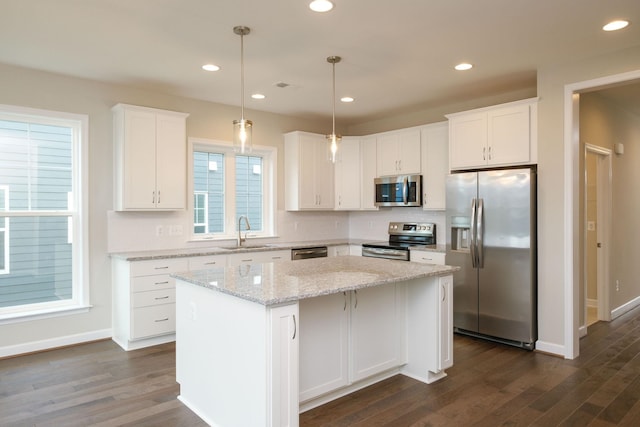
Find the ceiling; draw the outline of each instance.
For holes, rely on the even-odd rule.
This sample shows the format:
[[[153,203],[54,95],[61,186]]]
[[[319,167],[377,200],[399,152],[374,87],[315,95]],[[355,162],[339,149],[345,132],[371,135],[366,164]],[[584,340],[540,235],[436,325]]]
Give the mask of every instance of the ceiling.
[[[325,59],[333,54],[344,58],[336,66],[336,96],[352,95],[356,102],[336,105],[336,120],[346,126],[397,114],[536,86],[536,69],[548,64],[566,62],[640,45],[640,0],[569,0],[557,1],[511,0],[401,0],[388,1],[356,0],[333,0],[336,8],[323,15],[310,11],[306,0],[2,0],[0,23],[0,62],[231,105],[240,106],[240,37],[232,33],[235,25],[249,26],[252,32],[245,37],[245,108],[314,119],[332,116],[331,66]],[[633,23],[622,31],[607,33],[600,29],[607,22],[621,17]],[[472,70],[464,72],[455,71],[452,66],[463,61],[475,64]],[[200,68],[210,61],[222,67],[218,72],[205,72]],[[258,102],[248,96],[255,91],[267,96]],[[279,82],[290,84],[285,88],[276,87]]]

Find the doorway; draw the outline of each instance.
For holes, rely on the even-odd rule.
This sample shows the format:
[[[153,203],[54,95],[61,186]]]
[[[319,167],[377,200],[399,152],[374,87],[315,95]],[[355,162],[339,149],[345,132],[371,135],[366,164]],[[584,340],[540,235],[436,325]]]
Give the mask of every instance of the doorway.
[[[611,150],[595,145],[585,144],[584,155],[584,209],[583,245],[584,253],[583,259],[584,271],[583,302],[581,312],[580,337],[586,335],[588,326],[600,320],[610,321],[609,292],[609,282],[608,278],[610,237],[611,199]]]

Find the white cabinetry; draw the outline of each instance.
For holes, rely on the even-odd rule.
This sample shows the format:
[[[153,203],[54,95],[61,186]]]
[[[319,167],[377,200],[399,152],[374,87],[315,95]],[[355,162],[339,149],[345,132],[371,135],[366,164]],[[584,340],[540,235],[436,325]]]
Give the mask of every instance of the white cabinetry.
[[[351,334],[352,354],[351,381],[357,381],[400,365],[402,342],[402,305],[396,299],[398,289],[397,285],[385,285],[353,291],[351,295]]]
[[[421,131],[421,153],[422,159],[421,164],[422,170],[423,210],[442,210],[446,209],[446,178],[449,172],[448,151],[448,122],[443,122],[425,126]]]
[[[449,122],[449,152],[450,166],[452,170],[537,163],[537,99],[527,99],[506,104],[447,115]]]
[[[375,193],[374,180],[377,176],[377,149],[376,136],[366,137],[361,138],[361,155],[360,159],[361,181],[361,191],[360,195],[361,199],[360,206],[361,210],[376,210],[380,209],[375,204]]]
[[[113,340],[126,350],[130,350],[175,340],[175,280],[169,276],[173,273],[188,270],[188,260],[184,258],[130,262],[125,260],[116,259],[113,263]]]
[[[334,167],[328,156],[327,142],[324,136],[310,133],[296,131],[285,134],[285,208],[290,211],[307,210],[334,210]]]
[[[299,388],[298,366],[299,356],[299,341],[300,331],[298,311],[298,304],[290,304],[269,309],[270,324],[268,328],[268,344],[270,344],[270,354],[267,360],[271,361],[270,374],[267,378],[270,388],[271,403],[270,419],[267,425],[274,426],[287,426],[294,427],[299,425],[299,406],[298,402]]]
[[[381,134],[377,136],[377,176],[383,176],[405,174],[420,174],[421,170],[420,163],[420,152],[421,148],[420,137],[420,130],[413,128]]]
[[[360,139],[356,137],[343,137],[340,143],[335,165],[335,210],[359,210],[361,206],[361,198],[360,143]]]
[[[346,292],[329,295],[299,301],[300,321],[300,369],[299,384],[300,391],[299,401],[303,402],[328,392],[347,385],[349,381],[348,373],[349,339],[349,296]]]
[[[403,351],[404,306],[403,291],[404,287],[391,284],[303,300],[299,303],[301,331],[300,350],[300,402],[305,402],[318,396],[399,366],[404,362],[405,355]]]
[[[188,114],[122,104],[113,107],[114,123],[115,210],[184,210],[186,205],[186,118]]]
[[[198,256],[189,258],[189,271],[201,270],[220,267],[225,267],[227,263],[227,255],[210,255],[208,256]]]
[[[340,245],[336,246],[328,246],[328,255],[329,257],[350,255],[350,245]]]
[[[291,250],[273,250],[271,251],[248,252],[240,253],[236,253],[227,255],[227,266],[233,267],[244,264],[251,264],[269,262],[284,260],[291,260]]]
[[[445,253],[429,251],[412,250],[410,253],[410,261],[415,262],[429,264],[445,265]]]

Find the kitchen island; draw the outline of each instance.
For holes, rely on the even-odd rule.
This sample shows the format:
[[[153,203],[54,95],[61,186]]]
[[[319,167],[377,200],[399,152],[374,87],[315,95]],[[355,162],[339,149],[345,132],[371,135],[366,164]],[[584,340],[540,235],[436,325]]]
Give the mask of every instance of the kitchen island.
[[[422,264],[352,256],[251,264],[176,274],[176,378],[181,387],[179,399],[212,426],[297,426],[299,412],[321,404],[398,373],[429,383],[444,378],[446,368],[452,365],[452,273],[457,267]]]

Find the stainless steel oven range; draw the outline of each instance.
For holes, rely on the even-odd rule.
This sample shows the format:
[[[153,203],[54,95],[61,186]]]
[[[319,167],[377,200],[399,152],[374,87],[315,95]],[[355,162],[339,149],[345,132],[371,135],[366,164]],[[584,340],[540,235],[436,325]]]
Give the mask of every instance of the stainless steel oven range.
[[[436,243],[436,225],[432,223],[398,222],[390,222],[388,228],[389,240],[382,242],[374,242],[362,244],[362,255],[364,256],[409,261],[410,257],[409,251],[412,246],[423,246],[435,247]]]

